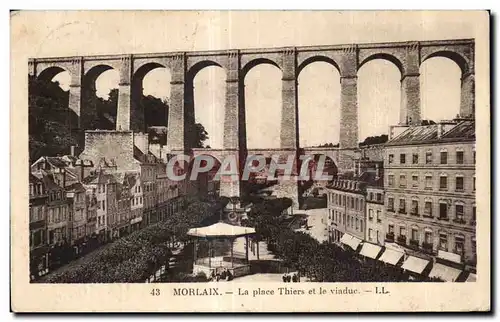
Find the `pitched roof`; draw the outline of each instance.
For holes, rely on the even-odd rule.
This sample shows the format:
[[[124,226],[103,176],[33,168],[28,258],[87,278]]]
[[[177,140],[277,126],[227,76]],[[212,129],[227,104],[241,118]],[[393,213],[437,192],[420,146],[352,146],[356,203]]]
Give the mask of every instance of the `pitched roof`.
[[[74,191],[84,191],[86,190],[82,183],[81,182],[77,182],[70,185],[65,188],[67,192]]]
[[[475,122],[472,120],[467,120],[461,122],[456,126],[444,134],[442,137],[443,140],[454,139],[475,139]]]
[[[434,143],[456,141],[460,141],[475,140],[475,120],[465,120],[460,122],[441,135],[441,137],[438,136],[439,128],[440,124],[436,124],[421,126],[412,126],[397,136],[386,143],[386,145],[402,145],[424,143]]]
[[[387,142],[387,145],[398,144],[404,144],[421,142],[432,141],[436,140],[438,137],[438,129],[437,125],[428,125],[424,126],[417,126],[411,127],[406,130],[399,135],[392,139]]]

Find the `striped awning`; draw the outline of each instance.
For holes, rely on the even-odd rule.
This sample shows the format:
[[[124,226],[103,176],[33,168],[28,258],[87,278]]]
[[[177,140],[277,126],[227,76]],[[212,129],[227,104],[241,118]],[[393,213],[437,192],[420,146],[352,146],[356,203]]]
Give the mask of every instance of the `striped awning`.
[[[380,257],[379,260],[388,264],[395,265],[397,264],[403,255],[403,253],[393,249],[386,248],[384,252]]]
[[[418,274],[422,274],[422,273],[428,265],[430,261],[413,256],[409,256],[403,264],[402,267],[404,269]]]
[[[439,263],[435,263],[430,273],[429,272],[429,277],[432,277],[439,278],[447,282],[453,282],[457,279],[461,272],[461,270],[445,265]]]
[[[381,247],[377,245],[364,242],[360,254],[366,257],[373,258],[371,259],[376,259],[379,254],[381,250]]]

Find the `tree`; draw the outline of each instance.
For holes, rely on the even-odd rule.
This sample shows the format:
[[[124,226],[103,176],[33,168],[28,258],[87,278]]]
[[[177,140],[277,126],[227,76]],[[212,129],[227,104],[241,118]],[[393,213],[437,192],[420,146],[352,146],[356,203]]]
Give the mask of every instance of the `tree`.
[[[388,140],[388,135],[384,134],[383,135],[375,136],[370,136],[366,138],[365,139],[363,142],[359,143],[360,148],[362,146],[381,144],[386,143]]]

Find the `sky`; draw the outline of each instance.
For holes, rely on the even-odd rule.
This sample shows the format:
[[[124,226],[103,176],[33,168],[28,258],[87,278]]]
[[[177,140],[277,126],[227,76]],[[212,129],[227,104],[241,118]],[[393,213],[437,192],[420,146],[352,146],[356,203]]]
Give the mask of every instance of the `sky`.
[[[469,25],[458,19],[438,19],[432,15],[413,16],[414,23],[404,15],[388,19],[385,13],[367,12],[356,15],[332,12],[288,12],[280,14],[280,23],[276,24],[276,13],[262,12],[218,12],[148,13],[148,19],[120,12],[113,17],[104,17],[97,14],[87,21],[77,20],[73,24],[57,25],[57,16],[43,24],[54,24],[40,29],[45,35],[35,54],[42,57],[58,56],[176,51],[181,50],[216,50],[221,49],[338,44],[372,42],[469,38],[474,36]],[[326,62],[316,62],[306,67],[299,76],[299,139],[301,147],[338,142],[340,118],[340,78],[337,70]],[[398,123],[400,100],[400,73],[392,63],[382,60],[375,60],[361,67],[358,73],[359,140],[374,135],[387,134],[389,125]],[[281,94],[281,71],[272,65],[257,65],[245,78],[248,148],[271,148],[279,146]],[[422,64],[420,71],[422,118],[436,120],[453,118],[458,112],[460,101],[460,71],[454,62],[445,58],[432,58]],[[209,67],[196,74],[194,85],[196,121],[204,125],[211,138],[205,143],[214,148],[222,147],[225,81],[224,71],[217,67]],[[169,96],[169,71],[159,67],[144,78],[144,94],[164,98]],[[105,97],[111,88],[117,87],[119,74],[115,71],[107,71],[98,78],[96,86],[100,96]],[[64,87],[68,86],[69,76],[62,73],[55,77]],[[55,45],[67,41],[67,46]]]

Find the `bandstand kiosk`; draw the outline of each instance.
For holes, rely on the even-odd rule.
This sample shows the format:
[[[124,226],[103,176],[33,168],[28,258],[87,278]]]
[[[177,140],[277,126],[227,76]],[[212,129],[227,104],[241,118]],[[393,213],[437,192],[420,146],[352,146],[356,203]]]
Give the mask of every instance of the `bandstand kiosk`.
[[[209,226],[192,228],[186,233],[190,236],[195,237],[194,242],[194,246],[193,275],[203,272],[208,277],[220,273],[224,270],[230,271],[233,277],[237,277],[250,274],[249,251],[249,237],[256,233],[255,229],[250,227],[237,226],[219,222]],[[240,237],[245,237],[245,251],[244,258],[239,257],[235,257],[234,249],[234,240]],[[208,251],[206,255],[202,254],[198,254],[198,247],[200,242],[205,242],[208,246]],[[222,252],[217,255],[217,247],[221,248],[229,245],[230,252],[229,257]]]

